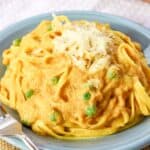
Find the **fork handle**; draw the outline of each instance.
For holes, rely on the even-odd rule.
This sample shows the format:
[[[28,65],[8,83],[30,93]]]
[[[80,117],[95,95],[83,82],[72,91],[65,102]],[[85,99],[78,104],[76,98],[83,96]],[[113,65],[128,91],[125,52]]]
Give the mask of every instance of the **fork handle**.
[[[18,134],[15,136],[22,140],[29,149],[30,150],[39,150],[35,144],[29,139],[31,138],[27,138],[29,137],[24,134],[20,134],[22,135]]]

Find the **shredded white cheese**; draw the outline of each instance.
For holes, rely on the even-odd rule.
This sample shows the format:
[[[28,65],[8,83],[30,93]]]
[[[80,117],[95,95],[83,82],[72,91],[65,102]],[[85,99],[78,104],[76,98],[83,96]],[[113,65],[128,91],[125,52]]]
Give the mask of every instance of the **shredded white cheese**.
[[[103,67],[108,67],[110,64],[110,56],[108,55],[106,56],[101,58],[96,61],[90,66],[89,71],[91,73],[93,73],[99,70],[105,68]]]
[[[98,89],[100,85],[100,80],[96,79],[91,79],[87,81],[88,85],[91,86],[96,87],[94,88]]]
[[[101,68],[103,68],[101,66],[108,64],[109,59],[107,53],[107,49],[109,41],[110,43],[110,38],[104,34],[105,33],[99,31],[93,24],[88,26],[83,26],[75,25],[71,24],[71,28],[66,28],[63,32],[61,36],[55,38],[53,41],[55,51],[62,53],[68,53],[71,57],[75,65],[82,69],[90,69],[88,70],[92,73],[96,71]],[[94,59],[99,53],[102,57],[97,60],[87,68],[87,60],[91,60],[93,61]]]

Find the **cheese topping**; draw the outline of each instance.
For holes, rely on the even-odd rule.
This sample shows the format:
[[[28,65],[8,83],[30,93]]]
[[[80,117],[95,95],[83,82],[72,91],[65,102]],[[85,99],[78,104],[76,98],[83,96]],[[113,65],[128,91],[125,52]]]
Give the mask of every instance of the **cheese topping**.
[[[91,79],[87,81],[88,85],[88,86],[92,86],[97,89],[100,87],[100,80],[96,79]]]
[[[92,73],[96,71],[101,68],[102,68],[101,65],[104,66],[107,64],[108,64],[109,59],[108,58],[107,50],[108,48],[108,44],[111,40],[106,34],[97,29],[95,24],[88,25],[84,26],[83,25],[81,26],[73,24],[70,24],[71,27],[69,29],[67,28],[63,31],[62,35],[57,37],[53,40],[54,48],[56,52],[67,53],[70,55],[75,65],[79,67],[79,68],[83,70],[88,69]],[[95,60],[95,58],[100,55],[99,60]]]

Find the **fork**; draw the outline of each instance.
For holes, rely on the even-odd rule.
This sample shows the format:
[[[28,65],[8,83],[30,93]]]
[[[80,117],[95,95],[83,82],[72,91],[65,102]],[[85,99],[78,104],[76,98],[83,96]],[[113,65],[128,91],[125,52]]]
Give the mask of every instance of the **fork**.
[[[0,103],[0,136],[13,137],[15,137],[21,139],[29,149],[30,150],[39,150],[35,144],[30,140],[28,136],[24,134],[22,130],[22,126],[18,121],[8,114],[6,112]]]

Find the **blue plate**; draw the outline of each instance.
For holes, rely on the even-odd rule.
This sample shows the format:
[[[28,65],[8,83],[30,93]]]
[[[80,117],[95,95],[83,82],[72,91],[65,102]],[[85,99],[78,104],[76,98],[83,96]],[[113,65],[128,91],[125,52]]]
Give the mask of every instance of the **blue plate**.
[[[142,122],[135,126],[131,128],[116,134],[104,137],[105,138],[98,138],[90,140],[71,141],[67,141],[55,139],[50,137],[44,137],[37,135],[30,130],[24,127],[24,131],[41,149],[48,150],[103,150],[136,150],[141,148],[146,145],[150,144],[150,118],[145,118]],[[72,20],[81,19],[85,19],[91,21],[97,21],[102,22],[109,23],[113,29],[119,30],[125,33],[135,40],[141,43],[144,50],[150,42],[150,30],[147,29],[137,24],[123,18],[106,14],[96,12],[88,11],[64,11],[62,12],[56,12],[56,15],[64,15],[68,16]],[[46,14],[38,15],[22,21],[10,26],[4,30],[0,34],[0,54],[6,48],[8,48],[11,43],[13,39],[20,37],[29,32],[39,24],[41,20],[48,19],[52,19],[52,15],[48,13]],[[4,138],[8,141],[14,144],[24,150],[28,150],[27,149],[24,144],[20,141],[14,138]],[[14,114],[13,110],[12,112],[13,116]]]

